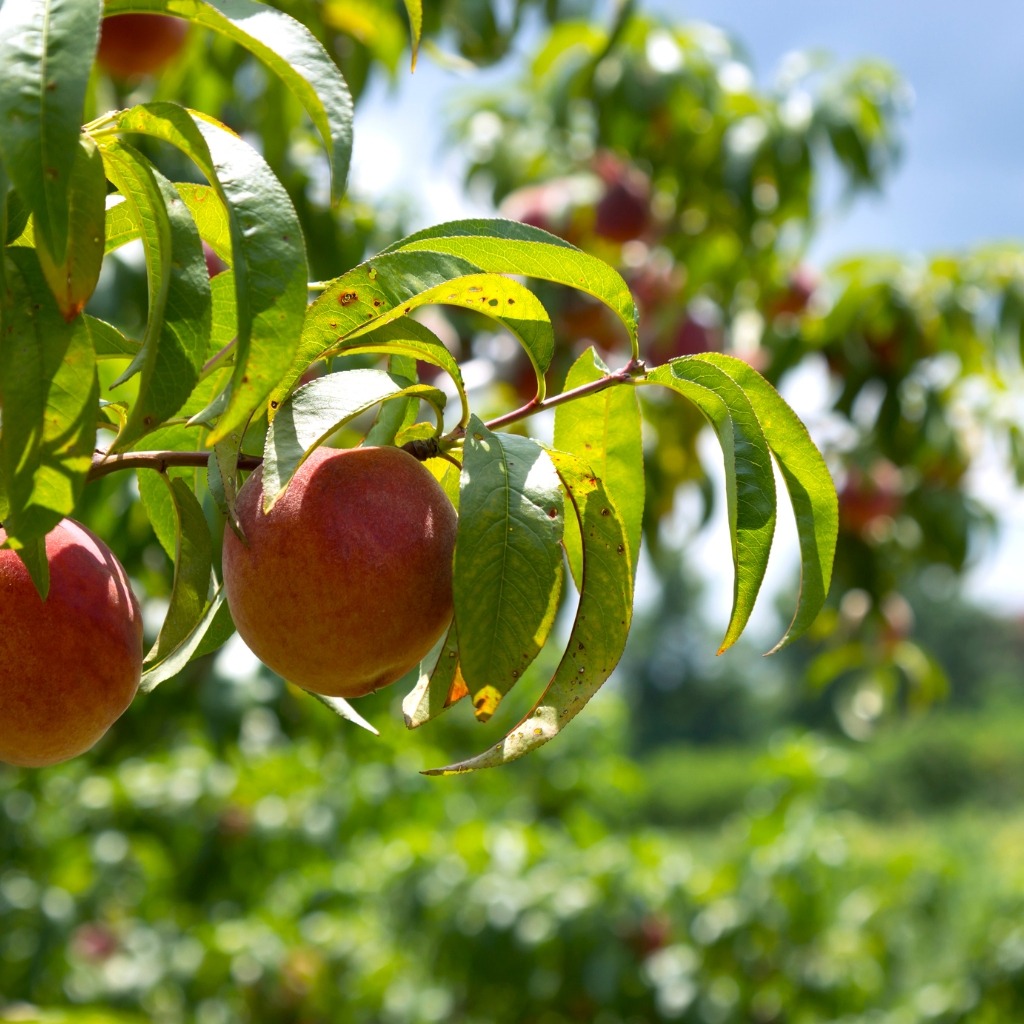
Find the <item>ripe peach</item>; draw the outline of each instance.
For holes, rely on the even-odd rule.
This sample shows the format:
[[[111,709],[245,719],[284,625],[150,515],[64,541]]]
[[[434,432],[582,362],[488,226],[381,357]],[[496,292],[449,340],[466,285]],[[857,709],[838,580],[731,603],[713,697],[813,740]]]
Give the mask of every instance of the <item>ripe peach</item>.
[[[45,547],[50,569],[50,588],[46,601],[41,600],[23,563],[12,550],[0,549],[0,761],[32,768],[64,761],[91,748],[130,704],[137,690],[141,676],[143,629],[140,609],[123,568],[107,545],[79,523],[66,519],[46,536]],[[6,533],[0,529],[0,542],[6,541]]]
[[[158,72],[183,48],[188,28],[188,21],[158,14],[138,13],[117,15],[103,19],[97,55],[98,64],[109,74],[118,78],[128,78]]]
[[[399,679],[426,655],[453,618],[452,562],[457,524],[456,511],[430,472],[408,453],[396,447],[368,447],[347,450],[317,449],[302,464],[285,494],[268,514],[263,514],[262,468],[255,470],[238,491],[237,514],[247,541],[244,545],[230,529],[224,533],[223,570],[227,599],[238,633],[265,664],[294,684],[324,695],[348,698],[365,695]]]

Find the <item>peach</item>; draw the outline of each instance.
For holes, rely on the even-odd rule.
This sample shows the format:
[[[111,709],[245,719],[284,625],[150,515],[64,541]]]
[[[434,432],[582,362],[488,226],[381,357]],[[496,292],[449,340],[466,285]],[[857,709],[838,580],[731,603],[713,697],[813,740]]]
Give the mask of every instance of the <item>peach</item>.
[[[262,467],[254,471],[239,490],[236,511],[247,542],[243,543],[230,529],[224,533],[223,570],[227,599],[237,630],[257,657],[288,681],[322,695],[350,698],[365,695],[399,679],[425,656],[447,627],[453,615],[452,564],[457,524],[456,511],[430,472],[410,454],[396,447],[369,447],[344,450],[316,448],[298,470],[285,494],[267,515],[263,513]]]
[[[131,78],[160,71],[183,47],[190,23],[182,19],[152,13],[117,14],[103,19],[97,55],[98,64],[109,74],[118,78]]]
[[[66,518],[46,536],[45,546],[50,572],[50,589],[45,601],[40,598],[25,566],[13,550],[0,549],[0,761],[24,767],[38,767],[67,760],[91,748],[128,707],[137,692],[142,668],[143,627],[140,609],[121,564],[104,542],[78,523]],[[6,541],[6,533],[0,528],[0,542]]]

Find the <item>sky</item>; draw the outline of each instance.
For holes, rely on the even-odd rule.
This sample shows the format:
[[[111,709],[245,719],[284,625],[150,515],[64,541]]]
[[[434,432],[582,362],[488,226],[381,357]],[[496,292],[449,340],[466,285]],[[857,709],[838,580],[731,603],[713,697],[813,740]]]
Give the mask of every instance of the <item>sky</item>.
[[[707,20],[727,30],[744,46],[760,83],[768,85],[786,54],[794,50],[822,50],[843,62],[866,56],[886,60],[904,75],[914,98],[903,128],[904,156],[883,194],[859,199],[850,209],[825,224],[809,256],[818,264],[859,251],[893,251],[906,254],[958,250],[993,241],[1024,240],[1024,59],[1024,0],[765,0],[641,0],[641,6],[685,20]],[[408,193],[422,209],[422,224],[489,212],[469,201],[460,188],[457,160],[444,152],[442,107],[453,89],[465,89],[508,73],[498,69],[475,78],[440,68],[424,55],[414,76],[402,76],[397,91],[376,86],[357,111],[353,171],[355,189],[377,195],[398,191]],[[1002,610],[1024,613],[1024,592],[1017,567],[1024,564],[1024,499],[1001,470],[999,459],[991,456],[973,477],[973,487],[1001,512],[1001,542],[978,561],[968,580],[968,593]],[[727,608],[727,592],[713,599]],[[710,538],[708,548],[728,538]]]

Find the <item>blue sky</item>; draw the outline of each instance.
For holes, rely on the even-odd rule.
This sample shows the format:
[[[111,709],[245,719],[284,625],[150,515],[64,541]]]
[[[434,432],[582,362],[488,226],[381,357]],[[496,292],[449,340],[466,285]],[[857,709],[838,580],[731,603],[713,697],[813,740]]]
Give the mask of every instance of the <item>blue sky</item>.
[[[844,61],[867,55],[884,59],[900,70],[913,90],[914,104],[905,126],[904,159],[883,198],[861,201],[842,222],[831,226],[818,248],[829,256],[856,249],[935,250],[1024,236],[1024,59],[1024,3],[1018,0],[858,0],[854,3],[804,0],[661,0],[658,10],[714,22],[740,39],[751,56],[759,81],[769,81],[784,54],[795,49],[821,49]]]

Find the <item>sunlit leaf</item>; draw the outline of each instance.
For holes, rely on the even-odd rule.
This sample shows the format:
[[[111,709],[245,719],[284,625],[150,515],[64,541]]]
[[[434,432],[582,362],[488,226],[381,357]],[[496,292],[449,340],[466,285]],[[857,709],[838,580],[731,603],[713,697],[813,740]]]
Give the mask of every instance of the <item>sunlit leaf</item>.
[[[352,707],[350,703],[343,698],[328,696],[304,690],[309,695],[327,707],[338,716],[364,729],[374,735],[379,735],[379,731]]]
[[[358,369],[333,373],[314,380],[295,391],[278,411],[267,433],[263,467],[264,511],[268,512],[282,495],[292,477],[309,453],[342,425],[357,415],[385,400],[407,397],[420,398],[434,407],[440,419],[446,398],[438,389],[425,385],[409,385],[381,370]]]
[[[634,388],[615,386],[589,396],[563,403],[555,411],[554,448],[581,457],[601,482],[625,525],[634,572],[639,555],[645,489],[640,407]],[[577,360],[566,377],[564,391],[598,380],[608,373],[608,369],[593,348],[589,348]],[[582,560],[581,539],[573,516],[566,521],[565,545],[571,569],[578,586],[581,578]]]
[[[412,54],[411,67],[414,72],[416,66],[419,47],[422,35],[422,22],[423,18],[422,5],[422,0],[404,0],[407,13],[409,18],[412,47]]]
[[[172,185],[134,148],[116,140],[107,142],[103,150],[109,176],[125,198],[124,206],[131,210],[134,221],[138,224],[146,255],[149,303],[146,332],[141,349],[114,386],[121,384],[136,372],[140,373],[139,389],[127,422],[114,447],[122,451],[180,410],[197,384],[208,349],[211,326],[211,301],[210,286],[198,232],[190,213]]]
[[[292,17],[270,6],[246,0],[218,0],[208,3],[201,0],[106,0],[106,15],[130,12],[159,12],[184,18],[225,35],[250,51],[300,100],[323,139],[331,161],[333,197],[338,200],[344,193],[351,155],[353,110],[350,92],[336,63],[307,28]]]
[[[478,268],[462,259],[418,253],[376,257],[352,269],[332,282],[308,308],[303,328],[301,345],[290,369],[278,382],[271,400],[281,403],[307,367],[327,353],[337,349],[346,338],[361,328],[373,329],[412,310],[412,301],[420,294],[458,278],[477,273]]]
[[[211,435],[214,442],[245,426],[251,416],[260,409],[295,358],[306,307],[307,273],[301,227],[287,192],[258,153],[222,125],[169,103],[154,103],[137,106],[117,116],[114,125],[117,131],[142,133],[171,143],[191,157],[205,174],[227,208],[231,220],[232,260],[237,296],[238,323],[233,372],[227,402]]]
[[[634,356],[638,355],[637,325],[638,313],[632,294],[621,276],[605,262],[578,249],[562,239],[539,229],[507,219],[454,221],[426,229],[390,245],[384,252],[430,251],[454,255],[473,263],[482,271],[527,276],[562,284],[594,296],[612,309],[624,325]]]
[[[505,327],[520,341],[534,368],[538,382],[538,398],[543,399],[545,391],[545,375],[554,353],[554,333],[548,312],[538,298],[518,281],[495,274],[470,274],[461,276],[420,292],[404,301],[401,305],[381,315],[380,320],[385,321],[425,305],[444,304],[472,310],[493,319]],[[374,325],[365,327],[348,337],[355,338],[368,331],[379,329]],[[379,278],[381,264],[389,265],[391,261],[382,257],[376,264]]]
[[[427,362],[444,370],[452,380],[458,393],[462,410],[461,424],[465,424],[469,418],[469,406],[461,371],[458,363],[449,351],[431,330],[412,318],[404,316],[397,320],[388,322],[367,332],[345,340],[332,351],[332,355],[373,353],[406,355],[418,361]]]

